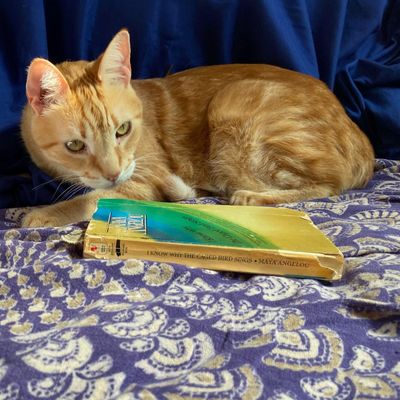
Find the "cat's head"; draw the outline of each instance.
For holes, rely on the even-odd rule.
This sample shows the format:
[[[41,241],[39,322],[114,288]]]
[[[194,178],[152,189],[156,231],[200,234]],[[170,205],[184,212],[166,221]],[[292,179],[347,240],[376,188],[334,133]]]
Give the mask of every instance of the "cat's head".
[[[22,136],[34,162],[48,173],[71,182],[77,182],[91,188],[106,188],[122,182],[131,177],[135,168],[135,154],[141,132],[142,116],[142,105],[131,85],[130,46],[129,33],[123,29],[112,40],[103,54],[94,62],[66,62],[56,66],[44,59],[35,58],[29,66],[26,87],[28,101],[22,120]]]

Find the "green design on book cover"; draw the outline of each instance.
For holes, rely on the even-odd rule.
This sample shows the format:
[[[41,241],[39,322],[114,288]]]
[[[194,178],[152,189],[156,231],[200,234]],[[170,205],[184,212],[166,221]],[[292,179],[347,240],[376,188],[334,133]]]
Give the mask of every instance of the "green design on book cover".
[[[248,248],[278,249],[276,245],[266,238],[230,220],[212,215],[203,210],[199,210],[189,205],[128,200],[112,199],[101,199],[98,204],[98,208],[93,217],[94,221],[101,221],[107,225],[117,229],[118,236],[123,237],[125,233],[131,237],[133,233],[137,239],[165,242],[185,243]]]

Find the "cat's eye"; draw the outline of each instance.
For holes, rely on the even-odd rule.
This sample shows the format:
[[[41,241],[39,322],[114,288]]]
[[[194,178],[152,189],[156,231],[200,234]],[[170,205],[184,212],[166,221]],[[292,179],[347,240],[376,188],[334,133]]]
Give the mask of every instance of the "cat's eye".
[[[126,135],[130,132],[131,126],[131,124],[128,120],[120,125],[116,131],[116,137],[120,137]]]
[[[70,151],[75,153],[83,151],[85,149],[85,145],[83,141],[79,140],[73,140],[65,143],[65,147]]]

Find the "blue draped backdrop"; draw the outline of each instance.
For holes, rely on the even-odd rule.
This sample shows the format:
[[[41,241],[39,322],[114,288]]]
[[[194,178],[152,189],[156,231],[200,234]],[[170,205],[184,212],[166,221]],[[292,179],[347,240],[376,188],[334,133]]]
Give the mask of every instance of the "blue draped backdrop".
[[[229,63],[268,63],[307,73],[324,80],[340,99],[350,116],[370,137],[378,157],[400,159],[400,1],[396,0],[71,0],[0,0],[0,207],[8,207],[48,203],[54,200],[57,183],[38,186],[49,179],[30,163],[23,149],[18,128],[21,112],[25,102],[25,87],[26,69],[32,58],[39,56],[47,58],[56,63],[64,60],[93,59],[101,53],[114,34],[122,27],[127,27],[131,33],[133,78],[157,77],[194,66]]]

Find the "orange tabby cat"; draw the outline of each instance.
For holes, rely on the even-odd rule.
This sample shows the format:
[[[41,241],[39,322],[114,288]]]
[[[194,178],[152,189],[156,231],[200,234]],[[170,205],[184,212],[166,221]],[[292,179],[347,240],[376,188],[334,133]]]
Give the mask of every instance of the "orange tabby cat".
[[[206,191],[216,195],[229,197],[232,204],[261,205],[302,200],[338,194],[344,190],[365,185],[373,173],[374,155],[368,139],[348,117],[339,102],[323,83],[309,76],[267,65],[231,65],[195,68],[163,78],[131,81],[129,32],[122,30],[113,39],[102,56],[93,62],[65,62],[56,66],[43,59],[34,59],[29,67],[26,87],[28,102],[23,114],[21,130],[24,142],[34,162],[51,176],[96,189],[84,195],[30,212],[23,221],[24,226],[56,226],[90,218],[99,197],[124,197],[138,199],[177,201],[195,196]]]

